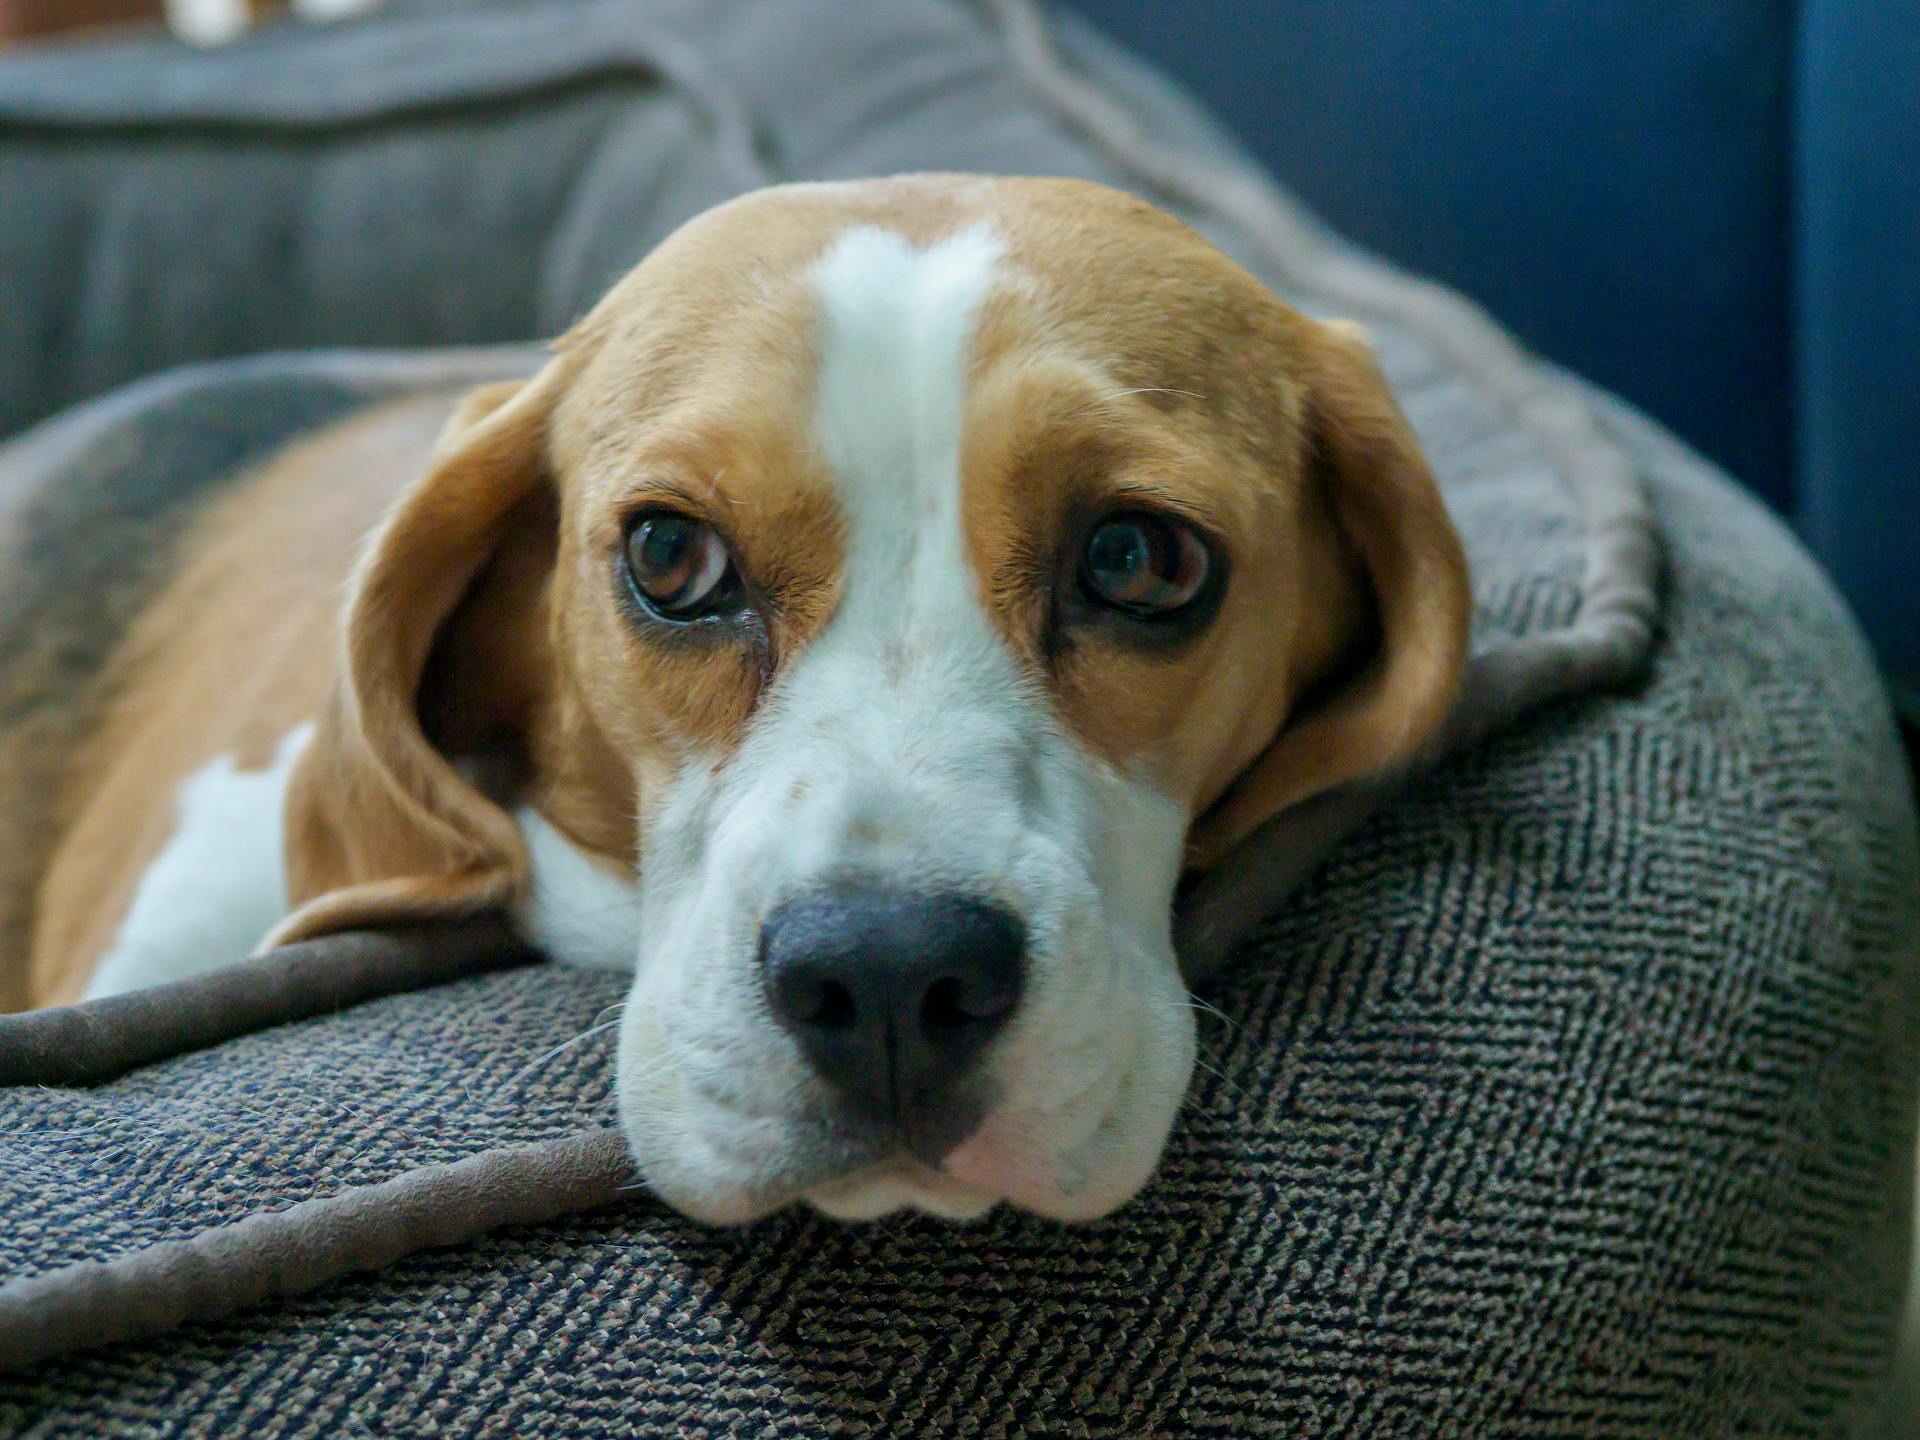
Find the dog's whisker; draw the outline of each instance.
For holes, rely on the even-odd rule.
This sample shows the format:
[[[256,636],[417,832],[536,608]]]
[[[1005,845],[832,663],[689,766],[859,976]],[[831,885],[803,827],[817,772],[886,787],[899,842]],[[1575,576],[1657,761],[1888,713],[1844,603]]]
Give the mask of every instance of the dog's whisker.
[[[1091,413],[1120,400],[1138,395],[1151,394],[1180,395],[1204,403],[1207,397],[1197,392],[1171,387],[1146,386],[1127,389],[1101,395],[1091,403],[1073,412],[1075,418]]]
[[[651,1058],[645,1065],[622,1067],[619,1077],[621,1082],[631,1090],[650,1083],[668,1070],[672,1064],[673,1056],[659,1055]]]
[[[1209,1074],[1237,1100],[1244,1105],[1253,1105],[1252,1097],[1219,1069],[1196,1057],[1194,1064],[1196,1068]]]
[[[694,1053],[693,1049],[662,1035],[656,1052],[648,1057],[645,1064],[622,1066],[621,1082],[631,1087],[647,1083],[679,1064],[683,1063]]]
[[[1190,991],[1188,995],[1190,1007],[1199,1012],[1209,1014],[1217,1018],[1226,1025],[1229,1031],[1237,1035],[1240,1031],[1240,1025],[1224,1012],[1195,993]]]
[[[617,1020],[594,1025],[554,1047],[509,1077],[496,1087],[493,1093],[497,1094],[524,1079],[563,1053],[584,1041],[615,1027]]]
[[[1214,1120],[1220,1120],[1224,1118],[1217,1108],[1204,1102],[1196,1090],[1190,1087],[1181,1100],[1181,1109]]]
[[[1171,387],[1147,386],[1121,390],[1101,397],[1105,400],[1115,400],[1142,394],[1159,394],[1178,395],[1204,402],[1206,398],[1202,393]]]

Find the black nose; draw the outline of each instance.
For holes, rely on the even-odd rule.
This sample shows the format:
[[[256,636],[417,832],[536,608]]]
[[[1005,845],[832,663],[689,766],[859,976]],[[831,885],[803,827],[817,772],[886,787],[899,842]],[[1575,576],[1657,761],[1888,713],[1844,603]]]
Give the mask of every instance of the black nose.
[[[911,1130],[953,1104],[969,1069],[1014,1011],[1022,988],[1025,933],[1020,919],[997,905],[959,894],[917,893],[874,885],[844,885],[806,895],[780,905],[765,920],[760,938],[763,978],[772,1013],[796,1038],[812,1066],[864,1119],[904,1122]]]

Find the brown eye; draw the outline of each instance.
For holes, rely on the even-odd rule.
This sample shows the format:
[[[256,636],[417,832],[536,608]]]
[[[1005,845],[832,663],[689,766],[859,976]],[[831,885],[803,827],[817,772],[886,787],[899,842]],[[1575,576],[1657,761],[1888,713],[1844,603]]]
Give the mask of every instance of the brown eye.
[[[1144,511],[1120,511],[1105,517],[1088,535],[1080,561],[1080,586],[1087,596],[1098,604],[1138,617],[1159,617],[1180,610],[1194,600],[1205,586],[1212,568],[1208,548],[1196,533],[1185,524]]]
[[[739,584],[729,551],[717,532],[704,522],[674,512],[656,511],[644,514],[628,533],[625,556],[635,591],[647,609],[664,620],[679,621],[696,619],[724,608],[739,592]]]

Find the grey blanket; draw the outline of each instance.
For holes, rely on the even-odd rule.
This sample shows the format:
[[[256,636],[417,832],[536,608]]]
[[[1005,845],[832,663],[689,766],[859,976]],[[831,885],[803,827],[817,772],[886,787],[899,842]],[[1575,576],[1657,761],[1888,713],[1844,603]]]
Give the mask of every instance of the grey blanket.
[[[375,1264],[395,1269],[244,1320],[44,1368],[0,1391],[0,1419],[27,1433],[879,1434],[1822,1435],[1843,1433],[1883,1359],[1904,1237],[1916,862],[1910,806],[1862,646],[1825,584],[1772,522],[1645,423],[1521,357],[1470,308],[1353,256],[1243,169],[1168,95],[1103,53],[1095,86],[1055,66],[1019,6],[996,21],[930,3],[861,10],[895,64],[858,72],[886,90],[881,142],[851,76],[800,104],[773,72],[827,73],[834,46],[804,23],[721,8],[668,33],[708,96],[733,66],[787,115],[780,133],[813,173],[944,163],[992,165],[997,142],[1042,168],[1125,182],[1183,210],[1302,304],[1366,318],[1466,534],[1476,573],[1479,660],[1447,743],[1479,747],[1417,776],[1383,814],[1381,789],[1338,795],[1262,835],[1228,875],[1182,897],[1182,950],[1212,984],[1205,1064],[1158,1182],[1121,1216],[1074,1232],[1009,1215],[960,1231],[916,1221],[852,1231],[793,1214],[738,1236],[698,1231],[632,1191],[607,1124],[608,1036],[587,1033],[621,987],[610,975],[512,966],[486,933],[308,947],[181,990],[8,1022],[1,1030],[0,1357],[19,1364],[84,1343],[150,1333]],[[151,415],[138,398],[35,436],[7,459],[57,475]],[[1625,694],[1564,704],[1516,726],[1528,706],[1627,679],[1652,635],[1650,492],[1671,556],[1653,668]],[[408,363],[343,358],[259,363],[317,383],[403,384]],[[255,369],[202,374],[172,423],[212,428]],[[475,1241],[482,1230],[612,1201],[615,1208]],[[627,43],[638,6],[582,6]],[[306,1014],[318,1016],[200,1050],[219,1036]],[[946,108],[962,95],[975,133],[958,135]],[[413,991],[443,961],[467,978]]]

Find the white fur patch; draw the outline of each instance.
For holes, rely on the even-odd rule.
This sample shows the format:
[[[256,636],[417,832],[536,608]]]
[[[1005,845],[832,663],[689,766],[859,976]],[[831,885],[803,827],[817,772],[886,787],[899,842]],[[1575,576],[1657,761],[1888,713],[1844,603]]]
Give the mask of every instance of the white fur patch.
[[[141,878],[115,942],[97,968],[85,996],[92,999],[177,980],[244,960],[288,910],[283,833],[284,802],[291,769],[312,733],[312,725],[304,725],[286,735],[267,768],[242,772],[228,755],[216,759],[183,782],[178,796],[175,831]]]
[[[640,895],[636,879],[605,868],[572,843],[532,807],[520,807],[515,816],[528,842],[531,862],[531,895],[517,917],[524,935],[553,959],[584,966],[631,969],[637,957],[640,929]]]
[[[863,226],[845,234],[816,270],[815,282],[821,305],[822,345],[815,423],[850,523],[850,548],[837,631],[876,629],[909,614],[940,626],[987,627],[964,552],[959,464],[972,319],[992,282],[1002,243],[983,227],[969,230],[921,251],[895,233]]]

